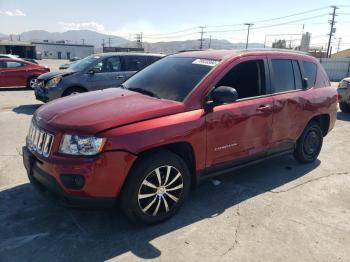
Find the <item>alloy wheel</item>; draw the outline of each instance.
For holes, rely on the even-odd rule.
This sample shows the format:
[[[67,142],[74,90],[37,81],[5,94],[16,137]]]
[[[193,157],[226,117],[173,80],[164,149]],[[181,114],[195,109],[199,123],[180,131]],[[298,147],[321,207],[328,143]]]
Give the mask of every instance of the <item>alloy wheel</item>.
[[[31,80],[30,78],[29,84],[30,88],[34,89],[37,83],[37,79],[36,78],[32,78]]]
[[[148,174],[143,181],[140,187],[138,194],[138,201],[139,207],[144,214],[151,216],[159,216],[168,213],[176,204],[182,196],[183,192],[183,179],[182,175],[179,170],[172,166],[166,165],[168,166],[162,166],[155,169]]]

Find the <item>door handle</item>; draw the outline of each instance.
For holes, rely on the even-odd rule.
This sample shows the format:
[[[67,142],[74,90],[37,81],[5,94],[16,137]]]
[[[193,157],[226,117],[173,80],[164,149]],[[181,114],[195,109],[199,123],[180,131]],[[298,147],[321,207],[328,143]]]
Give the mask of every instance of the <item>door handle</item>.
[[[122,79],[126,76],[122,75],[118,75],[117,74],[116,79]]]
[[[265,112],[271,110],[271,106],[269,105],[260,105],[256,110],[256,111],[261,112]]]

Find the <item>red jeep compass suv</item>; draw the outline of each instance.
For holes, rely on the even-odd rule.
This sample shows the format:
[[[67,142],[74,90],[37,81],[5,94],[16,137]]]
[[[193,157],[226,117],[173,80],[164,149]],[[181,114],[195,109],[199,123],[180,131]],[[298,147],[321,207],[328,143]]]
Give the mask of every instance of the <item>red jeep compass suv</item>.
[[[283,51],[262,50],[236,51],[209,51],[184,52],[161,59],[133,76],[120,87],[59,99],[41,107],[34,114],[23,152],[24,164],[31,182],[41,191],[70,206],[79,206],[94,203],[114,203],[117,197],[125,214],[132,220],[147,223],[157,223],[172,216],[183,203],[191,187],[202,179],[234,170],[263,159],[293,153],[296,159],[304,163],[312,162],[317,158],[322,146],[323,138],[334,126],[337,109],[337,92],[331,87],[324,70],[316,59],[302,53]]]

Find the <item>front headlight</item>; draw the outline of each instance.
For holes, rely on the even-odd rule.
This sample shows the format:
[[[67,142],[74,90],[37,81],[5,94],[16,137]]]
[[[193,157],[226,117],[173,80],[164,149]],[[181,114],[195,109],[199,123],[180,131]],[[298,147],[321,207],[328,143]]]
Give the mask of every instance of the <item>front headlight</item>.
[[[58,84],[62,79],[62,77],[61,76],[57,76],[53,78],[48,81],[45,86],[47,88],[49,88],[57,86]]]
[[[60,144],[59,152],[64,154],[75,155],[84,155],[88,156],[91,155],[95,155],[101,152],[106,141],[106,138],[100,138],[92,136],[88,136],[70,135],[67,134],[63,136],[63,137]]]

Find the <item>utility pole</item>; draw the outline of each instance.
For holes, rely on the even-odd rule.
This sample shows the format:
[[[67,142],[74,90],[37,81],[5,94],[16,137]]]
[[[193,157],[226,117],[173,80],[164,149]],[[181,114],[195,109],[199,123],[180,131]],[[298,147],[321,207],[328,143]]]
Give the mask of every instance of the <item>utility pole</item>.
[[[340,46],[342,39],[343,38],[339,37],[338,41],[337,50],[337,54],[339,52],[340,48]]]
[[[82,44],[85,45],[85,39],[83,38],[84,39],[80,39],[82,40]]]
[[[253,23],[245,23],[243,24],[247,26],[247,36],[246,45],[246,49],[248,49],[249,37],[250,31],[250,27],[254,25]]]
[[[111,46],[111,38],[109,36],[108,40],[108,44],[110,48]]]
[[[329,15],[332,15],[332,20],[329,21],[330,25],[331,25],[330,28],[329,39],[327,49],[327,57],[330,57],[331,52],[330,51],[332,37],[335,32],[335,30],[334,26],[336,22],[335,23],[336,10],[339,8],[336,6],[331,6],[332,9],[333,7],[333,13]]]
[[[102,39],[102,52],[104,52],[105,43],[105,39]]]
[[[211,48],[212,36],[210,34],[209,39],[209,44],[208,48],[210,49]]]
[[[143,32],[141,32],[140,35],[140,45],[142,49],[143,46]]]
[[[200,34],[201,35],[200,42],[200,48],[202,51],[203,47],[203,42],[204,28],[206,27],[203,26],[198,27],[201,29]]]
[[[136,34],[136,40],[137,48],[142,48],[142,43],[143,33],[142,32],[138,34]]]

